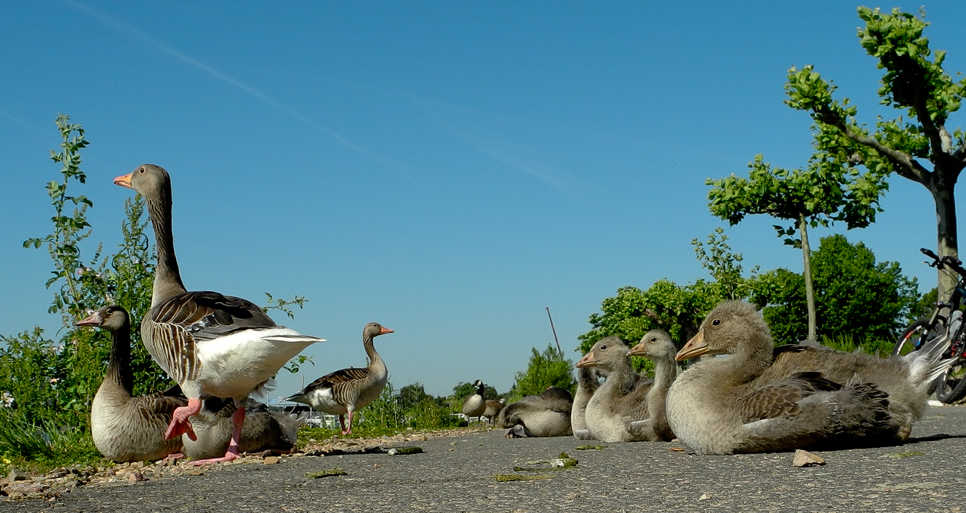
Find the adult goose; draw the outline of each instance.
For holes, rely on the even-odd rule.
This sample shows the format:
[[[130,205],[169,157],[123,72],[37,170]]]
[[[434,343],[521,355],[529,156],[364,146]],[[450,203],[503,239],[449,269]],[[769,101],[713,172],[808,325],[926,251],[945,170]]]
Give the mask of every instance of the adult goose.
[[[653,384],[652,380],[640,376],[633,368],[627,355],[629,348],[618,336],[610,336],[596,342],[587,353],[576,363],[577,368],[595,367],[603,370],[606,375],[605,381],[590,398],[586,406],[585,421],[587,429],[594,438],[607,443],[642,440],[640,436],[632,431],[631,422],[646,420],[648,416],[646,396]]]
[[[133,189],[144,197],[156,239],[157,260],[151,306],[141,322],[142,339],[151,356],[181,387],[188,400],[188,406],[177,408],[165,434],[165,439],[173,439],[187,433],[190,438],[195,438],[189,419],[201,410],[203,397],[233,398],[237,409],[232,416],[233,428],[231,442],[224,456],[195,463],[229,461],[238,457],[238,444],[245,416],[244,402],[251,393],[261,392],[281,367],[310,344],[325,341],[278,325],[255,304],[246,300],[209,291],[188,292],[183,285],[175,255],[171,219],[171,187],[169,174],[159,166],[144,164],[131,173],[115,178],[114,184]]]
[[[378,397],[385,387],[388,377],[388,370],[383,360],[374,348],[374,337],[395,332],[372,321],[363,328],[363,344],[370,362],[366,368],[348,368],[335,371],[317,379],[297,393],[284,400],[306,404],[317,410],[338,415],[343,435],[351,435],[353,415],[355,411],[360,410]]]
[[[246,415],[238,447],[239,453],[252,453],[268,451],[283,453],[289,452],[296,445],[298,429],[304,424],[305,419],[281,412],[270,412],[266,405],[249,399],[246,405]],[[237,409],[233,401],[216,398],[204,399],[204,404],[200,413],[194,417],[192,423],[197,439],[192,441],[186,434],[182,435],[184,456],[193,460],[199,460],[217,457],[226,452],[233,428],[231,417]]]
[[[570,393],[565,389],[558,387],[549,387],[539,395],[526,396],[519,401],[509,404],[502,409],[497,418],[497,424],[506,429],[505,438],[566,436],[572,434],[570,421],[573,399]]]
[[[667,420],[666,409],[666,395],[677,375],[677,367],[675,359],[676,348],[668,333],[662,330],[652,330],[645,334],[639,343],[630,349],[627,356],[642,356],[654,361],[654,382],[648,391],[645,397],[647,416],[645,420],[633,422],[631,428],[635,438],[651,441],[670,441],[675,437]]]
[[[163,434],[176,408],[185,406],[187,402],[184,398],[167,396],[159,393],[132,397],[134,376],[131,367],[130,323],[127,311],[120,306],[103,306],[86,318],[77,322],[76,326],[89,326],[102,328],[112,335],[112,343],[106,375],[92,402],[91,427],[94,444],[104,457],[117,462],[148,461],[161,459],[180,452],[182,447],[180,438],[165,440]]]
[[[497,416],[504,407],[504,399],[498,400],[485,400],[485,407],[484,411],[482,415],[487,418],[489,424],[494,424]]]
[[[473,417],[481,417],[485,411],[486,407],[484,398],[485,384],[480,380],[476,380],[472,385],[477,388],[475,393],[466,397],[462,407],[462,413],[466,416],[468,420]]]
[[[789,450],[812,447],[850,447],[862,445],[894,443],[902,439],[890,413],[888,394],[873,384],[851,379],[841,383],[830,380],[817,371],[803,371],[785,375],[769,368],[774,365],[774,349],[768,326],[751,305],[742,301],[727,301],[714,308],[701,325],[698,333],[675,355],[678,361],[701,355],[729,354],[727,358],[705,358],[681,374],[671,386],[667,398],[667,414],[671,429],[683,443],[699,454],[722,454]]]

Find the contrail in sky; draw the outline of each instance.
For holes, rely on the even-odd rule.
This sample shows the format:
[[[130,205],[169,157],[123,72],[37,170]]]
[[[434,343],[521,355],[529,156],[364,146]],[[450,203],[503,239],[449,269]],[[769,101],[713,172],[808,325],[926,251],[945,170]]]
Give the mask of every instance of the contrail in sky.
[[[324,133],[332,138],[340,145],[351,150],[368,156],[398,171],[401,165],[383,156],[368,149],[355,144],[339,133],[319,123],[262,91],[228,75],[217,69],[174,49],[149,33],[127,23],[103,11],[73,0],[64,0],[68,4],[116,30],[127,34],[148,44],[175,59],[236,88]],[[407,180],[414,181],[411,176],[401,173]]]

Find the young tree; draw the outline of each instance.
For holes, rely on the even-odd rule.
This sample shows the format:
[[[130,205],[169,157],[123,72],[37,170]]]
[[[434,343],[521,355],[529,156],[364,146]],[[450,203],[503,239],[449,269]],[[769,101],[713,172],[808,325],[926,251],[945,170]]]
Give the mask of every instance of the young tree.
[[[708,238],[706,245],[695,239],[691,240],[697,257],[703,267],[708,270],[721,290],[722,299],[739,299],[747,296],[750,281],[743,277],[742,261],[744,256],[740,253],[733,253],[730,246],[727,242],[728,238],[724,233],[723,228],[718,227]],[[758,267],[756,266],[752,273],[757,273]]]
[[[572,393],[576,391],[576,381],[573,374],[574,362],[564,358],[562,354],[552,345],[548,345],[543,353],[539,353],[536,348],[532,348],[532,353],[526,371],[515,373],[515,382],[509,393],[509,402],[516,401],[527,395],[539,395],[547,388],[552,386],[566,389]]]
[[[958,246],[954,188],[959,175],[966,164],[966,139],[961,128],[951,133],[946,126],[949,115],[959,109],[966,89],[966,78],[955,82],[943,68],[945,51],[930,51],[928,39],[922,35],[927,25],[922,11],[920,17],[894,9],[888,14],[860,6],[857,13],[866,25],[857,32],[862,46],[879,64],[884,73],[878,93],[882,104],[904,111],[909,116],[907,121],[901,114],[892,120],[878,119],[875,132],[871,133],[856,120],[857,111],[847,98],[840,101],[833,99],[834,85],[826,81],[810,66],[790,70],[785,88],[790,99],[785,102],[794,109],[808,111],[822,137],[817,139],[820,148],[842,159],[861,164],[874,173],[881,175],[892,173],[921,184],[928,189],[934,200],[937,222],[938,255],[958,257]],[[955,279],[938,272],[940,297],[945,297],[955,284]],[[879,194],[875,187],[868,187],[865,192],[870,197]]]
[[[764,161],[760,153],[750,165],[749,179],[741,178],[734,175],[718,180],[709,179],[706,184],[711,186],[709,208],[711,213],[735,226],[747,215],[764,214],[794,222],[790,227],[774,226],[785,244],[801,249],[803,256],[804,282],[808,316],[808,338],[816,338],[816,317],[810,259],[811,253],[808,238],[808,227],[828,226],[835,221],[844,221],[850,229],[867,226],[874,221],[876,212],[881,210],[878,206],[879,192],[888,188],[881,176],[873,173],[857,174],[853,163],[843,162],[821,147],[822,133],[816,135],[816,151],[810,159],[807,168],[790,170],[774,167]]]

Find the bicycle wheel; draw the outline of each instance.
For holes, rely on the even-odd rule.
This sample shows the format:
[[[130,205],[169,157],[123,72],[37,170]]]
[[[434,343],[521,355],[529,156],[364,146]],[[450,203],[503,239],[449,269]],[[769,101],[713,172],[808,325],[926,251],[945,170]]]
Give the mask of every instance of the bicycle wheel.
[[[958,357],[956,362],[949,368],[945,374],[937,378],[936,398],[940,401],[946,404],[952,404],[962,399],[966,394],[966,359]]]
[[[926,341],[943,332],[944,326],[940,319],[937,319],[936,325],[932,331],[928,330],[929,324],[929,320],[924,318],[913,323],[907,327],[903,334],[893,348],[892,355],[904,355],[917,349]]]

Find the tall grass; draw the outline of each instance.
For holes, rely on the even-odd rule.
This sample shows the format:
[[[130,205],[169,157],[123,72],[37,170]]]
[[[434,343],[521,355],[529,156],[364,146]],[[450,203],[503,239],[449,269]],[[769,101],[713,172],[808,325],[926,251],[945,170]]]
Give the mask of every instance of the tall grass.
[[[30,422],[20,410],[8,408],[0,408],[0,455],[2,459],[0,470],[4,474],[12,467],[40,471],[45,471],[55,467],[73,465],[94,465],[101,461],[101,457],[94,444],[89,432],[85,428],[74,425],[61,418],[65,415],[51,412],[39,416],[41,420]]]

